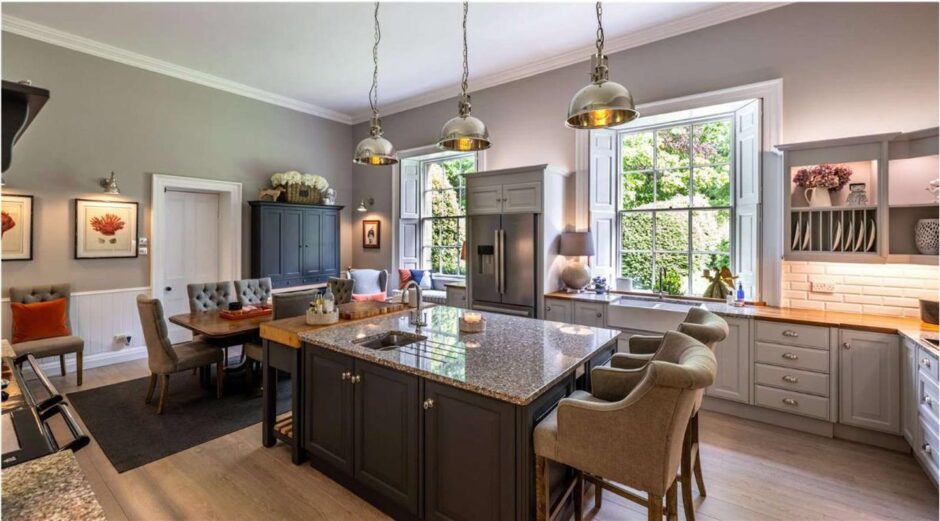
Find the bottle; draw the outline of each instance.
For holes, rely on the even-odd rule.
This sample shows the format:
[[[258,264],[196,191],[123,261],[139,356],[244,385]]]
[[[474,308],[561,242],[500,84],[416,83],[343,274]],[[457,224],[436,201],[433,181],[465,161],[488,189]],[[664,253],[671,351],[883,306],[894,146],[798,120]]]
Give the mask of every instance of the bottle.
[[[745,302],[745,292],[743,287],[743,283],[739,282],[737,293],[736,306],[743,306]]]
[[[327,286],[326,290],[322,297],[324,302],[324,313],[330,314],[333,312],[335,303],[335,298],[329,286]]]

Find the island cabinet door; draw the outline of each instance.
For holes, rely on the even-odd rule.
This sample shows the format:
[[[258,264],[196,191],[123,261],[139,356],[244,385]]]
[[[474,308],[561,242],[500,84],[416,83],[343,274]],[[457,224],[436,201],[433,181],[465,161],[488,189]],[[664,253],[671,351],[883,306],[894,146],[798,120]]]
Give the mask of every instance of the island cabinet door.
[[[354,382],[355,420],[355,479],[387,499],[404,507],[417,516],[419,497],[419,429],[418,425],[420,412],[418,377],[357,359]]]
[[[322,349],[312,348],[307,350],[305,363],[306,385],[306,448],[314,458],[318,458],[349,474],[353,473],[353,385],[350,380],[354,369],[353,358]]]
[[[492,521],[513,519],[515,510],[515,458],[514,405],[437,383],[425,381],[423,408],[424,414],[425,518],[429,520],[462,521]]]

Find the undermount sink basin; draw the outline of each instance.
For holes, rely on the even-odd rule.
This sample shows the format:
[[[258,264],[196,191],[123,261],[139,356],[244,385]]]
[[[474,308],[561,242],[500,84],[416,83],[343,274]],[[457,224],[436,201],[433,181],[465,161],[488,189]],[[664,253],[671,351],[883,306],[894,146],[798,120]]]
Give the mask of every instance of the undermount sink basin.
[[[355,342],[363,347],[376,350],[389,350],[412,344],[427,339],[427,337],[410,333],[399,331],[390,331],[382,334],[364,338]]]
[[[608,322],[610,326],[635,330],[654,332],[663,332],[676,329],[689,310],[695,304],[673,302],[625,297],[621,298],[611,303],[608,310]]]

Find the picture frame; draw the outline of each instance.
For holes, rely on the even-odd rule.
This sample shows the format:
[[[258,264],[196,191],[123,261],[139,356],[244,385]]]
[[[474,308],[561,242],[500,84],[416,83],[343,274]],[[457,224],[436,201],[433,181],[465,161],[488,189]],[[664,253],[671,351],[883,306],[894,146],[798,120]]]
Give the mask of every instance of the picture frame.
[[[379,249],[381,244],[381,221],[377,220],[363,220],[362,227],[362,247],[368,249]]]
[[[0,217],[2,217],[2,253],[0,257],[3,261],[26,261],[33,260],[33,195],[2,194],[2,203],[0,203]]]
[[[138,258],[138,202],[79,199],[75,199],[75,259]]]

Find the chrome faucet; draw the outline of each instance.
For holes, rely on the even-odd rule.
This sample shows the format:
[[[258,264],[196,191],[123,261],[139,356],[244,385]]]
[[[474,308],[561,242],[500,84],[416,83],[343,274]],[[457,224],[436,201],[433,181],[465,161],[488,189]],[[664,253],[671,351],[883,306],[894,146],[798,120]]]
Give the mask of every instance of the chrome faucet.
[[[422,289],[418,283],[414,280],[410,280],[403,290],[403,298],[407,299],[409,290],[413,285],[416,289],[417,293],[417,307],[412,313],[409,322],[411,326],[422,327],[427,326],[427,322],[424,320],[423,311]]]

